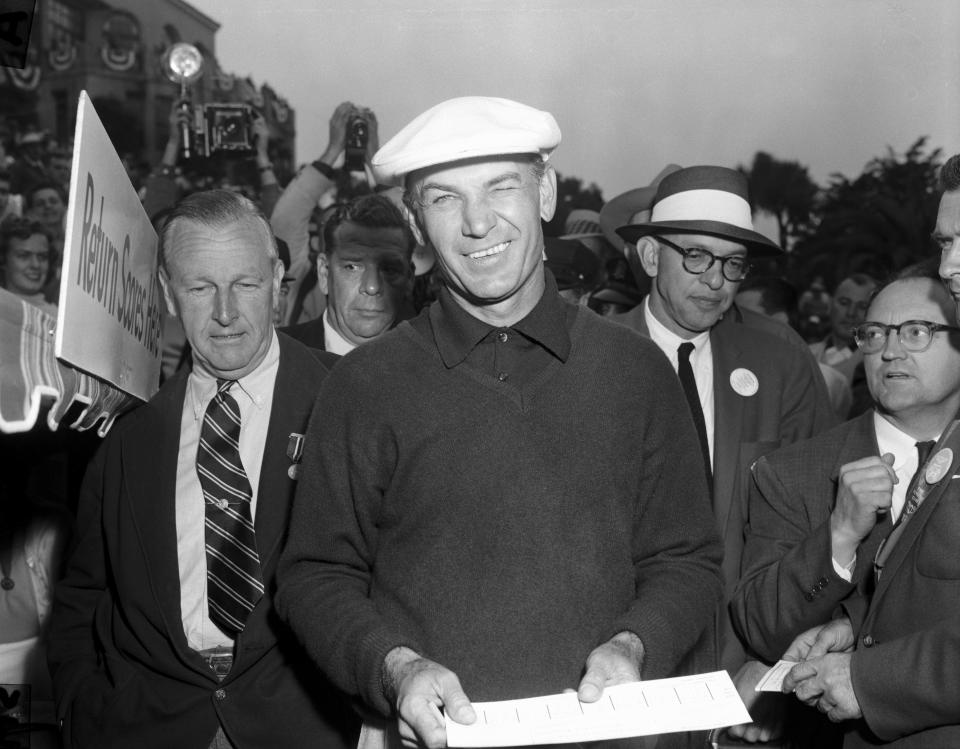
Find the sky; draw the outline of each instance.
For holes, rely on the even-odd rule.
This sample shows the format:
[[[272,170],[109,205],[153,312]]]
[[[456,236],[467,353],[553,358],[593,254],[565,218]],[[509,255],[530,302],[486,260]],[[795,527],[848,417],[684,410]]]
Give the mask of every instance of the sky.
[[[599,184],[607,200],[632,187],[648,184],[666,163],[748,165],[758,149],[808,166],[813,179],[824,185],[833,172],[855,178],[870,159],[892,149],[901,154],[921,135],[947,156],[960,150],[960,3],[952,0],[556,0],[256,0],[188,0],[220,24],[215,51],[224,70],[269,83],[297,112],[297,161],[317,159],[327,143],[328,119],[339,102],[348,100],[376,111],[382,144],[419,113],[445,99],[469,94],[508,97],[553,113],[564,137],[552,160],[560,173]]]

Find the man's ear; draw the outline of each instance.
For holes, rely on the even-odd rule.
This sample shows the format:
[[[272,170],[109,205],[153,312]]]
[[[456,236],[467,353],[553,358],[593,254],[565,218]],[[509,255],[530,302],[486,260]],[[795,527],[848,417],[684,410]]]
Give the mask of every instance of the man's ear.
[[[639,264],[645,273],[652,278],[657,276],[659,268],[660,248],[658,243],[649,237],[642,237],[636,241],[635,246],[627,246],[626,250],[628,261],[632,268]]]
[[[539,186],[540,198],[540,215],[543,221],[548,222],[553,218],[555,212],[557,196],[557,182],[556,173],[552,165],[547,164],[543,175],[540,180]]]
[[[409,226],[413,234],[417,244],[422,245],[426,244],[424,237],[425,233],[420,225],[418,212],[412,210],[404,200],[401,209],[402,213],[406,219]]]
[[[275,312],[279,307],[281,296],[282,279],[285,271],[282,260],[279,257],[274,260],[274,272],[271,282],[273,294],[273,308]]]
[[[321,252],[318,256],[316,261],[317,265],[318,285],[322,294],[327,296],[329,287],[329,261],[325,252]]]
[[[169,278],[165,269],[161,267],[158,274],[158,278],[163,294],[168,314],[174,317],[179,317],[174,296],[173,295]]]

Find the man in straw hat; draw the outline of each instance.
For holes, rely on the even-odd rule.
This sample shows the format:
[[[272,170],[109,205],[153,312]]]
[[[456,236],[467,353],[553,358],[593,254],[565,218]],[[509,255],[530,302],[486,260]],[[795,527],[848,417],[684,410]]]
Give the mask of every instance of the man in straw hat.
[[[739,576],[748,493],[748,468],[758,457],[776,448],[816,434],[835,423],[825,385],[807,348],[786,326],[733,306],[734,297],[754,258],[780,254],[780,247],[753,229],[745,176],[735,170],[714,166],[679,167],[670,164],[649,187],[633,190],[612,200],[601,211],[601,224],[609,231],[613,225],[633,268],[650,276],[650,293],[638,307],[614,319],[652,339],[669,359],[680,379],[696,425],[712,498],[716,526],[724,541],[723,573],[728,598]],[[684,671],[708,671],[718,665],[731,671],[747,704],[754,700],[753,687],[766,668],[760,662],[748,661],[724,607],[713,631],[699,644]],[[769,738],[769,727],[734,728],[733,733],[754,741]]]
[[[415,119],[379,151],[373,162],[379,181],[404,185],[413,230],[434,248],[446,284],[438,300],[423,313],[342,359],[315,406],[284,565],[279,608],[325,674],[380,715],[394,741],[444,747],[447,738],[440,708],[454,721],[471,724],[476,718],[470,700],[512,699],[576,689],[584,702],[597,701],[607,685],[668,675],[708,627],[719,597],[719,547],[710,517],[703,471],[687,469],[701,460],[693,425],[669,364],[650,342],[560,298],[553,275],[544,270],[541,220],[550,220],[556,201],[556,174],[547,159],[561,139],[552,115],[503,98],[469,97],[443,102]]]

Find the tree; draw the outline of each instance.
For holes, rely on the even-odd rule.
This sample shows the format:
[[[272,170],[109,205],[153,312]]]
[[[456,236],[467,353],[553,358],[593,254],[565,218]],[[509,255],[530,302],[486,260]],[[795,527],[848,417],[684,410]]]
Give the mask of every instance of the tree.
[[[921,137],[900,157],[889,147],[886,155],[872,159],[858,178],[851,180],[839,174],[832,174],[830,184],[818,199],[815,211],[818,220],[812,232],[798,242],[789,258],[796,277],[808,282],[818,274],[834,284],[852,272],[862,271],[881,277],[931,255],[934,249],[930,235],[935,222],[938,202],[937,177],[941,153],[940,148],[926,152],[927,137]]]
[[[740,171],[747,175],[753,207],[770,213],[777,221],[780,245],[788,248],[809,230],[818,188],[809,175],[808,168],[795,161],[781,161],[765,152],[760,151],[755,154],[751,168],[739,167]]]

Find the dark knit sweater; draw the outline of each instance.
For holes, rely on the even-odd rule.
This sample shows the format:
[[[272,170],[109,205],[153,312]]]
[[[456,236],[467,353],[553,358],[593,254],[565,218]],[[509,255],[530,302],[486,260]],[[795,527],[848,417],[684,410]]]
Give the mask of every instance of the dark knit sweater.
[[[581,308],[570,326],[571,349],[565,362],[556,357],[524,387],[514,388],[465,364],[445,367],[429,325],[406,323],[345,357],[326,379],[311,417],[287,546],[279,570],[278,608],[317,663],[339,687],[389,714],[381,685],[382,660],[390,649],[404,644],[454,671],[472,700],[508,699],[576,688],[588,653],[597,645],[624,629],[637,633],[646,648],[644,678],[666,677],[710,621],[720,594],[718,567],[720,557],[693,424],[673,370],[656,345]]]

